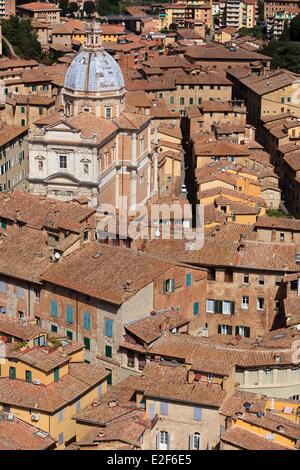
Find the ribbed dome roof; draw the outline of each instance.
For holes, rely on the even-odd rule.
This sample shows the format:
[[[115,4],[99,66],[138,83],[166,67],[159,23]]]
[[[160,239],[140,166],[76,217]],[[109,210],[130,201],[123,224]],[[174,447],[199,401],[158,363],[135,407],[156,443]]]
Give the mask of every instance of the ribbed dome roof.
[[[118,90],[124,87],[124,80],[122,72],[119,66],[112,56],[102,49],[96,51],[88,50],[84,50],[77,55],[72,62],[69,67],[65,78],[64,87],[71,90],[81,92],[96,92],[113,91]]]

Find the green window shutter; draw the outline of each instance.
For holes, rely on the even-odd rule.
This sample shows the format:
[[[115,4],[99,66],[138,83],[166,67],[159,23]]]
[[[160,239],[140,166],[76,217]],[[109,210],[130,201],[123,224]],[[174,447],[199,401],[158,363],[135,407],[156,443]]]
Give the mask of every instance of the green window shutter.
[[[218,325],[218,334],[221,334],[221,325]]]
[[[71,340],[73,340],[73,332],[71,331],[66,331],[66,333],[67,337]]]
[[[105,348],[105,356],[109,358],[112,358],[112,347],[108,345],[106,345]]]
[[[54,371],[54,381],[57,382],[58,382],[59,378],[59,368],[55,368]]]
[[[111,369],[107,369],[105,370],[110,373],[109,374],[107,377],[107,383],[108,385],[112,385],[112,371]]]
[[[231,335],[232,335],[232,326],[228,326],[228,334]]]
[[[193,307],[193,313],[194,315],[198,315],[199,313],[199,302],[194,302]]]
[[[222,313],[222,301],[220,300],[216,300],[215,303],[215,313]]]
[[[14,367],[10,367],[9,370],[9,378],[12,379],[16,379],[16,368]]]
[[[73,322],[73,307],[71,305],[67,305],[66,308],[66,322],[72,324]]]
[[[87,350],[90,350],[90,338],[85,337],[84,340],[84,345]]]
[[[31,383],[32,381],[32,372],[28,370],[26,370],[25,375],[26,381],[27,383]]]
[[[234,315],[235,313],[235,303],[233,300],[231,303],[231,314]]]
[[[187,275],[186,273],[186,286],[190,287],[192,283],[192,276],[189,272]]]
[[[2,220],[1,223],[1,228],[4,230],[8,229],[7,228],[7,222],[4,220]]]

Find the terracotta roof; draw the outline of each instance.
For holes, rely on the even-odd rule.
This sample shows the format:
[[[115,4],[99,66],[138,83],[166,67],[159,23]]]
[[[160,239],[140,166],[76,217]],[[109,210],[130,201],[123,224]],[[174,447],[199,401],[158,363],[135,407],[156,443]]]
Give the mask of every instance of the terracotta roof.
[[[190,65],[189,61],[182,57],[175,55],[171,55],[167,56],[165,55],[163,56],[155,57],[143,62],[143,66],[146,67],[152,67],[164,69],[171,68],[181,68]]]
[[[300,220],[296,219],[288,218],[271,217],[265,216],[261,216],[260,218],[259,216],[255,225],[256,228],[265,228],[283,230],[300,231]]]
[[[273,432],[280,434],[285,437],[297,440],[300,438],[300,424],[292,421],[288,419],[271,412],[267,412],[261,417],[256,414],[250,412],[246,412],[243,416],[239,417],[239,419],[245,422],[255,426],[255,425]]]
[[[221,112],[219,113],[228,112],[237,112],[241,113],[246,114],[246,107],[244,106],[238,106],[234,104],[234,102],[227,100],[212,100],[210,101],[203,101],[201,107],[204,113],[205,112]]]
[[[186,245],[187,241],[183,239],[171,239],[169,240],[159,239],[148,240],[143,250],[151,256],[163,259],[168,261],[175,262],[182,258],[186,255],[187,251]]]
[[[151,258],[148,256],[131,250],[126,248],[111,246],[95,242],[87,244],[84,248],[77,252],[73,253],[66,258],[62,258],[59,263],[42,276],[45,280],[58,285],[119,305],[121,304],[151,282],[158,276],[162,274],[172,267],[173,264]]]
[[[58,11],[60,10],[57,5],[58,4],[53,3],[41,2],[31,2],[33,3],[21,4],[23,5],[18,5],[18,9],[19,8],[32,11],[40,11],[44,10],[49,11]]]
[[[256,393],[248,392],[241,390],[236,390],[223,404],[220,410],[220,414],[231,417],[239,413],[245,414],[246,410],[246,405],[250,404],[251,408],[250,409],[252,413],[264,412],[267,404],[267,397],[260,393]]]
[[[167,330],[169,331],[173,329],[183,325],[189,323],[188,319],[180,313],[173,309],[161,312],[155,312],[144,318],[124,325],[124,328],[132,334],[142,340],[143,342],[150,343],[154,341],[161,336],[162,333]]]
[[[1,334],[7,335],[15,338],[27,341],[37,337],[43,334],[45,334],[45,330],[38,326],[34,324],[28,323],[23,323],[12,318],[8,318],[2,315],[0,318],[0,330]]]
[[[75,202],[66,202],[51,198],[13,190],[8,193],[0,193],[0,217],[14,221],[19,221],[31,228],[40,229],[44,227],[58,228],[68,230],[78,234],[82,231],[82,223],[89,217],[95,213],[95,208],[87,207]]]
[[[151,101],[147,93],[143,91],[134,91],[132,92],[127,92],[125,96],[126,96],[126,110],[129,111],[134,112],[135,108],[150,108],[151,106]]]
[[[199,143],[196,141],[194,145],[195,154],[201,156],[249,156],[249,151],[247,146],[238,144],[220,141],[216,142],[206,143]]]
[[[300,170],[300,149],[293,152],[286,154],[283,158],[284,162],[289,166],[296,172]]]
[[[231,50],[222,45],[209,45],[196,45],[188,48],[184,55],[188,58],[199,60],[207,60],[236,61],[261,61],[270,60],[270,57],[254,52],[247,51],[243,49],[237,47]]]
[[[100,367],[96,367],[86,363],[69,363],[69,373],[60,378],[58,382],[54,382],[49,385],[36,385],[19,380],[6,378],[0,378],[0,402],[6,404],[27,409],[45,411],[52,414],[69,403],[74,401],[90,390],[94,386],[103,381],[108,374],[104,368]]]
[[[264,437],[246,429],[239,426],[233,426],[224,432],[221,437],[221,441],[232,445],[244,450],[261,450],[265,451],[278,450],[289,450],[288,448],[278,443],[271,441]]]
[[[37,283],[41,283],[41,276],[43,272],[50,268],[52,261],[52,249],[47,243],[48,236],[46,231],[39,231],[24,227],[14,233],[13,237],[9,238],[0,245],[0,273],[11,277]]]
[[[264,270],[284,272],[293,271],[299,271],[299,266],[295,262],[296,249],[295,245],[284,243],[271,243],[246,240],[244,243],[244,248],[239,251],[240,243],[224,240],[215,240],[212,238],[205,238],[204,245],[200,250],[188,252],[181,261],[183,261],[201,266],[231,266],[237,269],[244,268],[258,270]]]
[[[17,350],[11,352],[9,356],[18,360],[23,363],[27,364],[44,372],[48,373],[54,369],[68,363],[70,360],[70,358],[63,350],[45,347],[33,347],[23,351]]]
[[[15,139],[17,139],[25,135],[28,131],[28,127],[11,125],[4,125],[0,130],[0,147],[7,145],[9,143]]]
[[[222,240],[227,241],[238,242],[242,237],[247,240],[256,240],[256,235],[254,231],[254,226],[252,225],[240,224],[232,222],[228,222],[227,224],[223,225],[218,229],[215,229],[212,235],[215,240]]]
[[[146,376],[146,384],[144,390],[144,396],[168,400],[176,402],[194,404],[219,408],[226,396],[226,392],[221,386],[198,382],[199,383],[188,383],[187,378],[187,370],[185,366],[179,365],[164,365],[151,362],[145,368],[142,374]]]
[[[293,356],[296,346],[278,347],[275,339],[273,342],[273,347],[260,346],[248,340],[243,342],[237,341],[235,345],[230,338],[231,344],[224,344],[220,339],[219,334],[215,339],[185,334],[166,334],[160,338],[149,348],[148,353],[154,356],[160,356],[170,359],[176,359],[187,364],[191,364],[192,369],[201,372],[210,372],[222,376],[229,375],[234,367],[251,368],[266,366],[278,367],[278,364],[285,365],[289,365],[293,363]],[[276,356],[280,358],[280,362],[276,361]]]
[[[133,410],[124,416],[118,417],[114,421],[107,423],[106,428],[92,427],[88,433],[76,443],[80,446],[90,446],[97,445],[97,443],[103,443],[113,441],[114,443],[114,448],[116,448],[116,442],[120,442],[136,447],[141,447],[141,443],[140,440],[145,431],[145,427],[141,422],[145,412],[141,410]]]
[[[205,198],[213,196],[222,196],[229,199],[234,198],[231,200],[236,200],[242,202],[244,201],[250,203],[251,206],[257,204],[262,207],[266,207],[266,203],[264,199],[260,197],[250,196],[238,191],[224,187],[220,186],[217,187],[198,192],[198,197],[201,201],[201,198],[205,199]]]
[[[272,71],[266,76],[256,76],[252,75],[248,77],[241,79],[242,83],[256,93],[256,94],[261,95],[267,94],[274,91],[290,85],[297,79],[296,75],[290,72],[283,70],[276,71]]]
[[[123,129],[127,129],[134,130],[139,129],[143,126],[145,126],[149,121],[150,123],[150,117],[145,115],[134,113],[124,112],[117,118],[113,121],[118,128]]]
[[[158,133],[164,134],[170,136],[170,137],[174,137],[181,140],[182,138],[182,133],[180,127],[175,125],[169,124],[161,123],[158,128]]]
[[[25,422],[14,416],[13,420],[8,419],[8,414],[1,412],[0,415],[0,433],[1,437],[0,444],[0,450],[46,450],[55,446],[55,440],[48,434]]]

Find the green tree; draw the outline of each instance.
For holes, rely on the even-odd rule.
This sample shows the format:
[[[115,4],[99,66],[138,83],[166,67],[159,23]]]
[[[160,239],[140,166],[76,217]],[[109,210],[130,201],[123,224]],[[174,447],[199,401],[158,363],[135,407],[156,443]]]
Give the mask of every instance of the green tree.
[[[300,41],[300,15],[297,15],[291,20],[290,25],[290,40],[293,41]]]
[[[97,0],[96,3],[96,10],[99,15],[100,16],[104,16],[112,14],[119,14],[120,12],[120,5],[118,0]]]
[[[72,16],[74,16],[74,12],[75,13],[79,11],[79,6],[77,2],[73,1],[72,0],[69,4],[69,11]]]
[[[66,16],[68,12],[69,6],[69,0],[59,0],[59,7],[61,10],[61,12],[62,16]]]
[[[41,47],[36,34],[34,30],[32,29],[30,21],[26,19],[23,20],[18,18],[17,15],[6,20],[2,20],[2,33],[5,38],[10,42],[13,47],[16,54],[21,57],[25,59],[34,59],[39,61],[44,58]]]
[[[88,17],[90,17],[94,12],[95,14],[96,9],[94,1],[90,0],[88,0],[84,2],[83,6],[83,10]]]
[[[258,24],[260,24],[264,22],[264,2],[263,0],[259,0],[258,3]]]

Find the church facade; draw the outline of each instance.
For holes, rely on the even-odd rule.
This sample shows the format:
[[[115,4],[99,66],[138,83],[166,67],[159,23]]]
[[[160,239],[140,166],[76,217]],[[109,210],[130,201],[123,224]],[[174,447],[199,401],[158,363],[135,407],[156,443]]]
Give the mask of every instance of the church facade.
[[[29,191],[66,200],[81,196],[89,197],[94,205],[109,203],[118,208],[120,196],[128,196],[128,206],[144,202],[157,191],[157,154],[152,150],[151,139],[151,120],[149,116],[125,112],[125,89],[123,76],[120,68],[114,59],[102,48],[100,25],[90,25],[87,34],[86,45],[69,66],[62,91],[63,111],[54,113],[43,120],[36,122],[36,127],[29,135]]]

